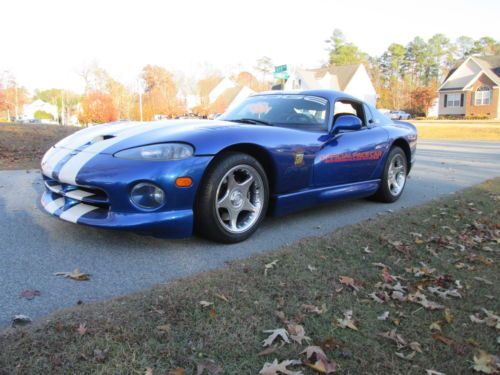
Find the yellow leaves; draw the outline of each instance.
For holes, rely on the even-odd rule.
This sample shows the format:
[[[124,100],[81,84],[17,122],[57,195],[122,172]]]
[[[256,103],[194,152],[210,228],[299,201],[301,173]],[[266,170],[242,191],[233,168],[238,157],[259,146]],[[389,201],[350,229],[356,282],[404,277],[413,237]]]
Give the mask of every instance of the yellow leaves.
[[[478,372],[481,372],[487,374],[497,374],[500,369],[500,361],[498,357],[494,355],[489,354],[484,351],[480,351],[479,354],[473,357],[474,362],[473,369]]]
[[[348,310],[344,312],[344,318],[337,318],[335,323],[338,327],[343,328],[348,328],[353,330],[358,331],[358,329],[355,324],[355,322],[352,318],[353,313],[352,310]]]
[[[303,362],[309,367],[321,373],[328,374],[333,373],[337,371],[337,364],[329,359],[320,347],[316,346],[308,346],[304,351],[299,354],[306,354],[306,361]]]
[[[77,268],[71,272],[57,272],[53,274],[56,276],[62,276],[66,278],[69,278],[78,281],[85,281],[90,279],[90,274],[84,273],[81,272],[79,268]]]
[[[443,313],[445,321],[449,324],[451,324],[454,320],[454,315],[452,314],[450,309],[446,308]]]
[[[168,374],[169,375],[185,375],[185,370],[182,368],[175,368],[177,369],[170,370]]]

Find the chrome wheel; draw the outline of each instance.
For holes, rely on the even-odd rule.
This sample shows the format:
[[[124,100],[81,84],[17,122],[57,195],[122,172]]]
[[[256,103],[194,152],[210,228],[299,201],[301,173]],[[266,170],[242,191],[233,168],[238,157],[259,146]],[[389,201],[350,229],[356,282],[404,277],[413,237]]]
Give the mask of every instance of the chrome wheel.
[[[388,186],[389,190],[393,196],[397,196],[400,194],[404,187],[407,175],[406,170],[406,164],[401,154],[396,154],[390,162],[388,173]]]
[[[249,230],[258,220],[261,214],[264,203],[263,181],[256,169],[249,165],[242,164],[231,168],[223,177],[218,185],[215,202],[216,213],[220,224],[228,231],[232,233],[241,233]]]

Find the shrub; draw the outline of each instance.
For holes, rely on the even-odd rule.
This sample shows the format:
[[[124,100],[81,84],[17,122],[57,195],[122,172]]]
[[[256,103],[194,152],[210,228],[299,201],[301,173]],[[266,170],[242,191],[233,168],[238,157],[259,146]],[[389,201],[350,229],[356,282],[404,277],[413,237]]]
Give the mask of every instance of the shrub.
[[[46,112],[47,111],[37,110],[34,115],[35,119],[42,120],[54,120],[54,116],[50,113]]]

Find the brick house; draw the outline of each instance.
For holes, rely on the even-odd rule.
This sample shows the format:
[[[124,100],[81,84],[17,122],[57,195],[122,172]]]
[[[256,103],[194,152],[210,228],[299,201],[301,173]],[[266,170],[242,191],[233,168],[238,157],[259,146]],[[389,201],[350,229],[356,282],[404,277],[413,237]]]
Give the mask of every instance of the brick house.
[[[451,70],[438,90],[439,94],[439,107],[438,112],[439,116],[454,116],[458,117],[469,116],[485,116],[489,118],[496,119],[500,119],[500,102],[499,98],[500,88],[500,56],[471,56],[460,62],[456,67]]]

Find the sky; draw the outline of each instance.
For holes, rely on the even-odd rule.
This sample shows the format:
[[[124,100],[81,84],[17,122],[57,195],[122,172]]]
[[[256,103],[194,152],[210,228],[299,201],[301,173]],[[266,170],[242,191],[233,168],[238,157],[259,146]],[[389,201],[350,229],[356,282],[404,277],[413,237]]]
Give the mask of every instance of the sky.
[[[452,39],[465,35],[477,38],[488,35],[500,40],[500,0],[409,1],[374,0],[300,0],[185,0],[181,1],[153,0],[2,0],[0,4],[0,71],[8,70],[15,75],[19,84],[31,90],[57,87],[81,92],[84,83],[77,73],[85,66],[96,62],[118,80],[132,84],[146,64],[158,64],[170,70],[198,78],[215,68],[225,73],[240,69],[251,69],[259,56],[270,56],[276,65],[287,64],[315,68],[327,60],[326,41],[336,27],[341,29],[348,40],[370,55],[381,55],[389,44],[396,42],[405,45],[417,35],[427,38],[440,32]]]

